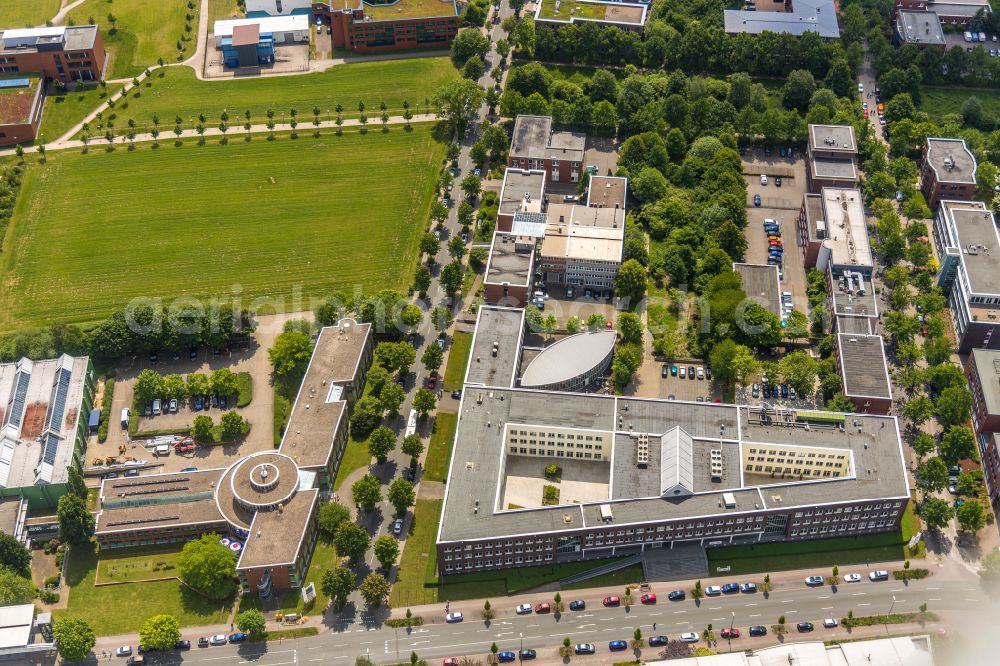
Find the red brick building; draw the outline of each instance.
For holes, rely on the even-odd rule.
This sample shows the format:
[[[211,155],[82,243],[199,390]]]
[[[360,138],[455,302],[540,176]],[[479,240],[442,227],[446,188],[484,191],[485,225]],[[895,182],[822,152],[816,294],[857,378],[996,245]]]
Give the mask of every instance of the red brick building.
[[[1000,457],[997,450],[997,433],[1000,433],[1000,351],[980,349],[973,349],[966,362],[965,371],[973,397],[973,424],[976,435],[991,502],[996,507],[1000,506]]]
[[[389,0],[382,2],[363,2],[359,0],[332,0],[313,4],[313,14],[330,27],[332,46],[357,52],[386,51],[419,48],[442,48],[450,45],[459,29],[459,14],[455,0]]]
[[[36,73],[48,79],[66,82],[77,81],[97,81],[103,78],[106,61],[106,51],[97,26],[88,25],[84,26],[58,26],[22,29],[8,29],[0,32],[0,74],[13,73]]]
[[[41,118],[43,99],[41,80],[36,76],[1,75],[0,80],[0,145],[11,145],[33,141],[36,136]]]
[[[934,211],[940,201],[945,199],[967,201],[973,198],[976,188],[976,160],[963,139],[928,137],[922,151],[921,174],[921,189],[930,208]]]
[[[509,167],[518,169],[541,170],[545,172],[547,181],[577,183],[580,179],[585,150],[586,136],[580,133],[562,131],[556,132],[552,130],[552,118],[547,116],[520,115],[516,117],[509,154]]]

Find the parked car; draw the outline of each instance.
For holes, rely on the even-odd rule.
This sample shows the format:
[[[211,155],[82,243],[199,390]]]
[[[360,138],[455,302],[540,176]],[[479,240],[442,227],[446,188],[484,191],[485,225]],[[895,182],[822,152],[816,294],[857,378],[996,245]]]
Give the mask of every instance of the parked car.
[[[516,613],[519,615],[529,614],[532,613],[532,605],[527,603],[517,605],[516,609]]]
[[[134,477],[139,475],[139,470],[136,468],[130,468],[125,471],[124,476],[127,477]]]
[[[616,596],[608,596],[603,599],[602,603],[606,607],[615,607],[620,605],[620,597]]]
[[[705,594],[708,596],[717,596],[721,594],[722,590],[721,586],[708,586],[705,590]]]
[[[585,601],[581,600],[575,600],[570,602],[569,609],[574,611],[585,610],[586,606]]]
[[[198,640],[198,648],[207,647],[210,645],[210,639],[207,637],[200,637]]]
[[[462,390],[455,390],[451,392],[451,397],[454,399],[460,399],[462,394]]]
[[[201,396],[195,396],[193,408],[196,411],[200,411],[202,408],[202,403]]]
[[[758,398],[759,396],[759,391],[760,393],[759,387],[757,383],[753,383],[751,391],[751,394],[753,398]]]
[[[824,580],[822,576],[814,575],[808,576],[805,580],[805,584],[808,586],[819,586],[823,585]]]
[[[576,644],[574,647],[574,652],[579,655],[588,654],[595,654],[595,646],[592,644]]]
[[[679,635],[678,639],[682,642],[689,643],[693,643],[698,641],[698,634],[694,632],[686,632]]]
[[[767,628],[764,626],[757,625],[749,627],[748,634],[753,637],[762,636],[767,635]]]
[[[799,622],[796,626],[798,631],[804,633],[813,631],[814,627],[812,623],[808,622]]]
[[[180,639],[175,643],[174,650],[186,650],[191,648],[191,644],[189,640],[184,639]]]
[[[223,645],[227,643],[227,638],[225,634],[218,634],[211,637],[210,640],[211,645]]]
[[[767,176],[766,174],[761,174],[760,177],[760,183],[762,186],[766,186],[768,181]]]
[[[889,576],[888,572],[883,570],[877,570],[869,573],[869,580],[875,582],[888,580]]]
[[[248,637],[246,633],[242,632],[234,632],[228,636],[228,642],[233,643],[244,642]]]
[[[755,194],[753,198],[753,202],[756,207],[760,207],[762,202],[761,198],[759,194]]]
[[[498,661],[502,663],[505,662],[512,662],[516,660],[517,656],[515,652],[511,651],[500,651],[497,655]]]
[[[681,590],[673,590],[668,595],[668,600],[673,601],[681,601],[685,599],[686,595],[685,591]]]
[[[178,409],[178,402],[177,398],[171,398],[169,402],[169,409],[170,413],[177,413]]]
[[[684,366],[680,366],[679,369],[679,378],[684,379],[686,376],[686,369]]]
[[[721,637],[725,639],[734,639],[740,637],[740,630],[737,628],[724,627],[720,633]]]
[[[392,530],[395,535],[400,535],[403,530],[403,521],[401,518],[397,518],[393,523]]]
[[[834,618],[827,618],[823,620],[823,624],[824,628],[836,628],[839,624],[838,620]]]
[[[132,646],[119,646],[115,652],[116,656],[121,657],[126,657],[132,654]]]
[[[627,642],[622,640],[613,640],[609,642],[609,651],[621,651],[627,649]]]
[[[670,369],[671,375],[672,376],[677,376],[678,374],[678,368],[676,365],[672,365]]]
[[[705,375],[704,368],[700,366],[697,369],[697,378],[702,381],[705,377]]]
[[[447,623],[456,623],[464,621],[464,616],[462,612],[457,611],[446,614],[445,618]]]
[[[642,594],[640,600],[642,604],[656,604],[657,600],[656,594],[652,593]]]
[[[777,187],[781,187],[782,183],[782,179],[780,176],[776,176],[775,179],[775,186]]]
[[[739,586],[742,593],[756,593],[757,589],[757,585],[754,583],[745,583]]]
[[[668,375],[668,368],[665,364],[661,369],[661,377],[665,379]]]
[[[722,586],[722,592],[725,594],[730,594],[738,592],[741,586],[737,583],[727,583]]]
[[[456,657],[451,657],[443,659],[443,666],[459,666],[459,659]]]
[[[688,378],[692,380],[696,379],[695,378],[695,370],[694,366],[688,366]]]
[[[520,658],[523,660],[528,660],[535,659],[537,655],[536,651],[532,649],[522,649],[520,652]]]
[[[651,647],[662,646],[667,645],[669,641],[668,637],[663,635],[658,635],[649,637],[648,641],[648,645]]]
[[[161,399],[154,399],[152,403],[152,415],[157,416],[161,414]]]
[[[844,575],[843,579],[845,583],[852,583],[861,581],[861,575],[856,573],[850,573]]]
[[[551,612],[551,607],[549,603],[543,602],[535,605],[534,612],[538,614],[546,614]]]

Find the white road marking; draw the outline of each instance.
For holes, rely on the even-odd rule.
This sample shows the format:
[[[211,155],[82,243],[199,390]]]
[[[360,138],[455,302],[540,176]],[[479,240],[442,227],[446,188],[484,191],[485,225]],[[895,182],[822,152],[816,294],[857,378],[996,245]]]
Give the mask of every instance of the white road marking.
[[[823,610],[830,610],[834,608],[832,607],[824,607],[820,609]]]
[[[751,603],[749,604],[745,604],[746,607],[753,607],[759,605],[756,603]]]
[[[869,606],[872,604],[868,603],[862,603],[857,605],[861,606]]]
[[[939,598],[931,598],[927,600],[930,601],[941,601],[941,599]]]
[[[674,614],[682,614],[688,612],[685,610],[682,610],[678,611],[674,611]]]
[[[749,617],[759,617],[762,615],[760,614],[750,614]]]

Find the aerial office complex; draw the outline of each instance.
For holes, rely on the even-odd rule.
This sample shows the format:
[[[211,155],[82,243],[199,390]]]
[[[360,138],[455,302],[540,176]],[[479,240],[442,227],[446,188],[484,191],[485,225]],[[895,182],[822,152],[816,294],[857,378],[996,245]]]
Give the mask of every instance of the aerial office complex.
[[[359,324],[346,318],[334,326],[322,328],[278,450],[253,453],[222,469],[196,470],[103,480],[95,533],[101,550],[186,541],[214,531],[230,541],[240,553],[236,568],[243,591],[269,597],[273,592],[301,586],[316,537],[315,517],[320,490],[331,487],[347,441],[348,407],[360,394],[372,359],[373,335],[370,324]]]
[[[973,196],[977,186],[975,174],[978,167],[975,158],[963,139],[928,137],[923,148],[921,167],[921,183],[923,193],[929,206],[934,210],[942,200],[970,200]]]
[[[582,134],[574,132],[552,130],[553,118],[545,116],[520,115],[516,117],[509,154],[508,166],[515,168],[544,171],[548,181],[576,183],[580,180],[585,149],[586,136]]]
[[[683,542],[714,545],[809,539],[896,530],[909,497],[900,433],[893,417],[618,397],[602,393],[564,392],[604,386],[600,381],[578,382],[574,378],[599,376],[610,345],[597,338],[576,344],[572,335],[547,349],[555,362],[543,362],[538,376],[563,382],[558,390],[532,372],[542,355],[524,363],[522,309],[482,307],[480,311],[464,388],[444,508],[437,539],[439,571],[443,574],[527,566],[633,553]],[[561,468],[558,495],[553,501],[543,469],[553,462]],[[584,345],[574,355],[558,349],[565,343]]]

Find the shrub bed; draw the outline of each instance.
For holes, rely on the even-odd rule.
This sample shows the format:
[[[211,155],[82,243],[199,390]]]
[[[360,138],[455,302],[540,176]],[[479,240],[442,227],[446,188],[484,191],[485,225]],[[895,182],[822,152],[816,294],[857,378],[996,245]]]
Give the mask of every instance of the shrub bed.
[[[846,627],[861,626],[870,626],[882,624],[900,624],[921,622],[936,621],[940,618],[933,612],[912,612],[910,613],[898,613],[890,615],[882,615],[855,617],[849,616],[841,619],[841,624]]]
[[[104,390],[102,401],[101,413],[98,431],[98,441],[102,443],[106,441],[108,435],[110,418],[113,401],[113,396],[115,384],[115,380],[110,378],[105,381]]]
[[[239,384],[239,388],[236,407],[241,408],[245,407],[251,403],[253,397],[252,378],[249,372],[239,372],[237,376]]]
[[[923,579],[930,575],[930,571],[925,568],[917,568],[913,569],[896,570],[892,572],[893,578],[897,580]]]

